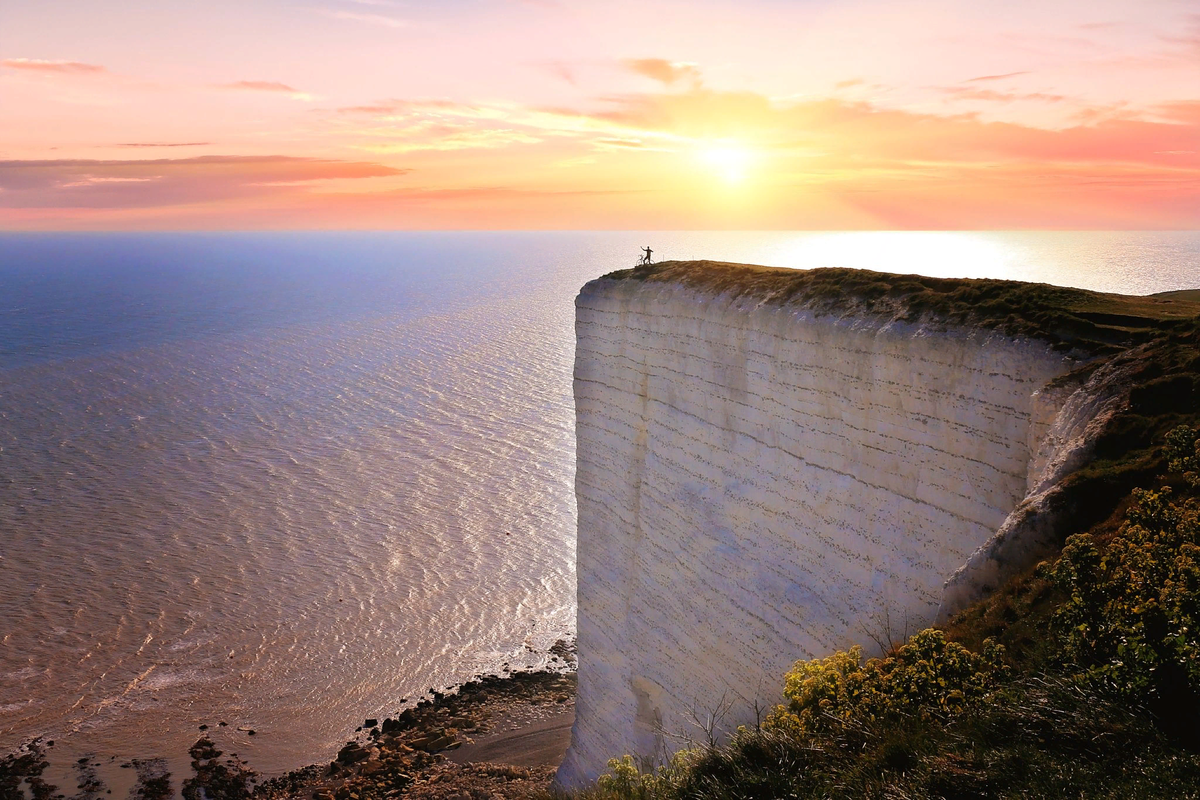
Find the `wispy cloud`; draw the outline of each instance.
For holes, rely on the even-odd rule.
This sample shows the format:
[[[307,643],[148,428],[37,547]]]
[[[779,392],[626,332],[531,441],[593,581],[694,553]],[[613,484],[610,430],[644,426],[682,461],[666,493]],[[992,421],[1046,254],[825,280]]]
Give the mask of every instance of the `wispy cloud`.
[[[140,208],[199,203],[267,194],[307,192],[317,183],[338,180],[401,176],[408,171],[375,163],[278,156],[206,156],[182,159],[114,160],[87,159],[0,161],[0,206],[22,208]]]
[[[987,75],[971,78],[965,82],[969,83],[986,82],[999,81],[1024,75],[1031,74],[1027,71],[1019,71],[1010,73]]]
[[[570,65],[562,61],[545,62],[542,66],[549,72],[556,77],[573,86],[577,85],[577,81],[574,70]]]
[[[0,66],[13,69],[42,72],[74,74],[93,74],[107,72],[104,66],[74,61],[19,58],[10,58],[0,61]]]
[[[1186,22],[1181,26],[1184,30],[1177,34],[1161,37],[1172,45],[1181,46],[1185,57],[1189,56],[1193,59],[1200,59],[1200,13],[1186,14]]]
[[[515,144],[533,144],[543,141],[536,126],[529,124],[528,113],[518,106],[510,105],[460,103],[452,100],[429,99],[425,100],[388,100],[368,105],[346,107],[336,110],[343,117],[373,117],[371,124],[353,123],[352,133],[366,141],[359,148],[376,153],[395,153],[500,148]]]
[[[338,114],[345,122],[335,124],[352,134],[371,141],[361,147],[373,152],[410,152],[420,150],[494,149],[516,144],[536,144],[552,136],[588,140],[598,136],[632,141],[642,132],[616,120],[609,120],[570,109],[534,108],[508,103],[464,103],[441,99],[389,100],[367,105],[338,108]],[[372,118],[369,125],[349,120],[359,116]],[[645,137],[655,138],[657,134],[646,132]]]
[[[949,87],[937,87],[938,91],[957,100],[970,100],[991,102],[1008,103],[1023,101],[1030,101],[1048,103],[1063,103],[1069,99],[1066,95],[1042,92],[1006,92],[967,86],[951,86]]]
[[[263,92],[285,94],[294,100],[303,101],[310,101],[314,99],[312,95],[301,91],[287,84],[275,81],[257,80],[242,80],[226,84],[221,84],[219,88],[241,91]]]
[[[387,141],[360,145],[359,149],[374,153],[385,154],[408,153],[422,151],[446,151],[502,148],[515,144],[536,144],[543,140],[526,132],[509,129],[495,128],[474,129],[464,126],[414,126],[406,129],[386,129],[377,131],[372,134]]]
[[[225,88],[290,93],[297,93],[298,90],[284,83],[271,81],[251,81],[243,80],[224,85]]]
[[[115,146],[125,148],[165,148],[206,146],[212,144],[211,142],[135,142],[133,143],[120,143]]]
[[[407,20],[382,14],[358,12],[339,9],[322,9],[320,13],[331,18],[364,23],[396,29],[408,27],[411,23]]]

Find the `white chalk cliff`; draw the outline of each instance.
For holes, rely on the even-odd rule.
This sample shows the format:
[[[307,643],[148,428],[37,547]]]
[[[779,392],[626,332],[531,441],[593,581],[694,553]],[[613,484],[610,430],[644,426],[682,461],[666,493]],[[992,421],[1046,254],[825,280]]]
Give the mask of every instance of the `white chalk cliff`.
[[[898,321],[885,315],[838,314],[804,305],[690,287],[684,283],[605,278],[588,283],[578,297],[575,384],[577,438],[579,691],[572,745],[557,779],[565,788],[585,785],[604,771],[607,759],[627,753],[654,760],[684,745],[686,736],[703,737],[693,722],[725,704],[731,709],[719,728],[753,721],[755,702],[764,710],[779,701],[783,675],[795,659],[821,656],[878,637],[914,631],[977,597],[998,579],[1023,526],[1036,528],[1041,499],[1077,460],[1102,398],[1088,402],[1075,382],[1054,381],[1081,363],[1041,341],[1014,337],[978,326]]]

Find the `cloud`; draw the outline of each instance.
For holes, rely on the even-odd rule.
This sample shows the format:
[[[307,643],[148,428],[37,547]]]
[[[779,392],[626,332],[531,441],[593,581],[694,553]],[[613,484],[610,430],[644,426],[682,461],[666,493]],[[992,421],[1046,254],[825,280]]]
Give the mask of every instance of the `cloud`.
[[[408,171],[375,163],[275,156],[205,156],[181,159],[114,160],[0,160],[0,206],[22,208],[141,208],[212,202],[232,198],[307,192],[322,181],[400,176]]]
[[[74,74],[93,74],[107,72],[103,66],[74,61],[19,58],[11,58],[0,61],[0,65],[7,68],[31,71]]]
[[[222,85],[224,88],[260,91],[289,93],[293,94],[298,92],[298,90],[284,83],[271,81],[248,80],[244,80]]]
[[[624,130],[627,135],[639,133],[646,134],[672,135],[685,139],[713,139],[738,137],[745,133],[760,134],[779,123],[779,113],[768,98],[752,92],[718,92],[701,88],[695,88],[683,93],[617,95],[600,98],[609,109],[590,113],[590,118]],[[560,115],[566,116],[566,110],[559,110]]]
[[[460,196],[436,210],[421,208],[446,186],[401,190],[393,179],[406,173],[364,156],[364,161],[229,156],[152,160],[0,162],[0,203],[8,219],[29,219],[38,210],[63,209],[61,220],[73,209],[162,209],[174,219],[186,219],[192,207],[279,210],[270,225],[299,225],[281,209],[307,208],[313,221],[416,225],[539,225],[583,219],[596,226],[741,224],[789,227],[798,219],[817,226],[918,227],[1187,226],[1200,210],[1200,101],[1177,102],[1139,111],[1114,106],[1058,130],[989,120],[977,115],[919,112],[837,97],[774,99],[752,92],[723,92],[696,86],[680,90],[665,83],[655,91],[601,97],[578,107],[533,107],[515,103],[396,98],[315,113],[346,145],[377,153],[462,152],[451,161],[472,180],[503,182],[509,164],[567,165],[579,173],[579,190],[619,188],[638,201],[618,207],[563,196],[506,194],[498,187]],[[733,146],[753,154],[753,202],[745,204],[745,218],[720,216],[729,208],[713,202],[697,157],[712,146]],[[985,82],[945,88],[981,100],[1063,102],[1047,93],[1004,93]],[[316,209],[336,195],[339,206],[322,218]]]
[[[537,144],[552,139],[575,139],[603,149],[626,146],[631,142],[659,139],[675,140],[680,137],[672,133],[646,132],[623,121],[618,111],[607,114],[564,108],[530,107],[512,103],[465,103],[444,99],[405,100],[389,99],[370,104],[339,108],[330,122],[343,133],[367,140],[358,147],[373,152],[398,152],[481,149],[492,149],[516,145]],[[364,123],[358,117],[371,118]]]
[[[437,125],[416,125],[405,129],[379,131],[376,135],[389,141],[359,145],[360,149],[376,153],[407,153],[419,151],[444,151],[500,148],[515,144],[536,144],[543,140],[526,132],[507,129],[488,128],[482,129],[472,129],[466,126]]]
[[[701,81],[701,75],[696,65],[682,62],[671,62],[663,59],[653,58],[626,59],[621,62],[629,70],[635,73],[660,82],[667,86],[671,86],[682,81],[686,81],[697,87]]]
[[[243,80],[225,84],[220,84],[219,88],[237,91],[265,92],[270,93],[287,94],[291,99],[301,101],[310,101],[314,99],[312,95],[298,90],[287,84],[275,81],[255,80]]]
[[[184,147],[207,146],[213,144],[210,142],[152,142],[148,143],[138,142],[133,143],[120,143],[115,146],[125,148],[147,148],[170,147]]]
[[[1057,130],[982,120],[972,114],[942,115],[884,108],[866,103],[827,99],[777,105],[759,94],[698,91],[607,98],[611,109],[576,113],[590,120],[594,128],[611,125],[609,138],[642,140],[680,152],[695,151],[712,142],[734,142],[770,160],[774,175],[796,174],[811,182],[887,192],[899,196],[914,188],[954,179],[964,193],[974,192],[973,183],[1008,184],[1012,192],[1024,185],[1030,192],[1063,192],[1103,181],[1111,193],[1117,185],[1138,187],[1136,193],[1178,192],[1200,197],[1200,101],[1164,105],[1138,117],[1110,117]],[[1176,219],[1188,205],[1183,202],[1163,219]],[[1126,205],[1133,202],[1130,188],[1119,200]],[[575,131],[587,128],[577,119],[571,123]],[[566,120],[568,111],[560,108],[557,119]]]
[[[1183,59],[1194,60],[1200,57],[1200,13],[1186,15],[1186,22],[1179,27],[1186,29],[1179,34],[1160,37],[1166,42],[1180,47],[1182,51],[1180,55]],[[1176,54],[1168,54],[1168,59]]]
[[[959,86],[937,87],[940,92],[958,100],[971,100],[1008,103],[1022,101],[1033,101],[1051,103],[1061,103],[1070,99],[1063,95],[1041,92],[1022,93],[1018,92],[1002,92],[993,90]]]
[[[320,10],[323,15],[336,19],[354,21],[396,29],[407,27],[410,23],[406,20],[375,13],[365,13],[342,10],[326,10]]]
[[[599,138],[594,140],[594,143],[602,147],[620,148],[635,149],[645,149],[647,145],[643,141],[636,139],[608,138]]]
[[[997,81],[1024,75],[1031,74],[1027,71],[1019,71],[1015,72],[1001,74],[987,75],[971,78],[966,81],[968,83]]]
[[[779,103],[759,94],[693,88],[687,91],[628,94],[599,98],[594,108],[536,107],[494,103],[461,103],[449,100],[391,100],[340,109],[333,124],[368,141],[367,148],[394,151],[487,148],[571,139],[594,150],[642,150],[690,152],[720,143],[734,143],[772,157],[806,160],[795,169],[829,168],[831,174],[867,176],[873,169],[919,177],[939,174],[942,169],[1002,169],[1005,164],[1038,164],[1050,176],[1059,171],[1073,178],[1082,167],[1133,166],[1146,172],[1200,169],[1195,143],[1200,140],[1200,102],[1173,103],[1138,114],[1129,109],[1112,108],[1080,118],[1078,123],[1059,130],[983,120],[972,114],[921,113],[834,98]],[[1045,92],[1005,93],[975,85],[943,88],[954,97],[981,101],[1064,103],[1070,98]]]
[[[560,61],[550,61],[543,64],[543,68],[556,77],[573,86],[577,85],[577,80],[574,71],[568,63]]]
[[[862,85],[866,82],[860,78],[853,79],[843,80],[835,83],[835,89],[844,89]]]
[[[465,112],[474,115],[481,106],[476,104],[468,104],[446,99],[418,99],[414,100],[386,99],[376,103],[357,106],[342,107],[337,109],[338,114],[401,115],[434,111],[457,112],[461,114]]]
[[[464,103],[442,99],[406,100],[391,99],[371,104],[337,109],[337,116],[344,119],[362,116],[373,118],[366,124],[351,120],[343,124],[336,120],[334,124],[363,140],[357,147],[375,153],[493,149],[522,144],[535,144],[543,141],[544,135],[563,135],[562,126],[546,120],[542,113],[513,104],[495,103]]]

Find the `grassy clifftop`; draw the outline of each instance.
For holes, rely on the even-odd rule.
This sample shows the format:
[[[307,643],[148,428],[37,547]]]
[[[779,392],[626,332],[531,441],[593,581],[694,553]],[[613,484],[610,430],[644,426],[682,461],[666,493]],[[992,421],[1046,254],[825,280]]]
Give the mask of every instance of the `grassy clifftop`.
[[[1042,284],[997,280],[945,279],[847,269],[796,270],[710,261],[672,261],[609,273],[607,279],[681,285],[710,293],[750,299],[770,304],[805,306],[821,311],[873,314],[914,321],[928,319],[1000,330],[1011,335],[1030,336],[1095,355],[1110,354],[1148,340],[1200,315],[1200,290],[1174,292],[1143,297],[1109,294]]]

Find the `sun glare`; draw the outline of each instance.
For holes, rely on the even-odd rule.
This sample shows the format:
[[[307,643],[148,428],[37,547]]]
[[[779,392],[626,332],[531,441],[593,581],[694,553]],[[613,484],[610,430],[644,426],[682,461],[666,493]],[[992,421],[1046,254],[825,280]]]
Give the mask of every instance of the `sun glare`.
[[[751,161],[751,154],[747,149],[741,146],[732,144],[717,144],[703,147],[700,151],[700,156],[703,162],[716,171],[719,176],[728,183],[733,184],[741,183],[745,180],[747,171]]]

